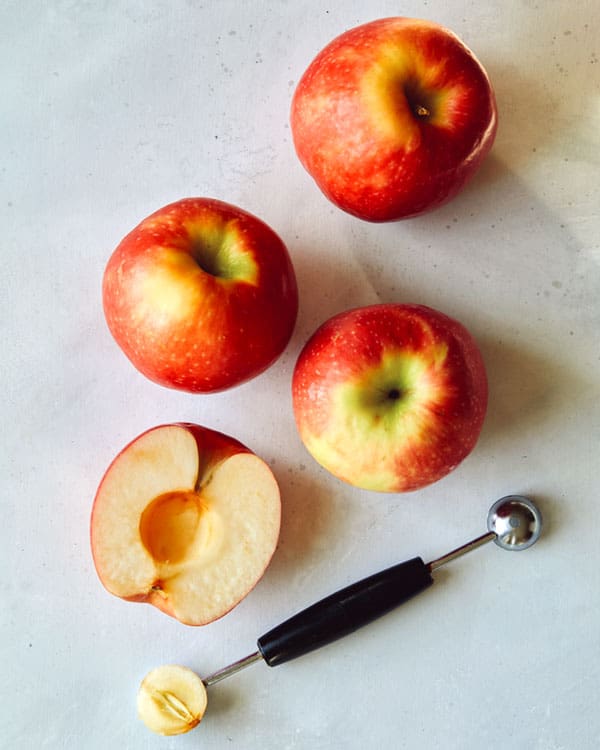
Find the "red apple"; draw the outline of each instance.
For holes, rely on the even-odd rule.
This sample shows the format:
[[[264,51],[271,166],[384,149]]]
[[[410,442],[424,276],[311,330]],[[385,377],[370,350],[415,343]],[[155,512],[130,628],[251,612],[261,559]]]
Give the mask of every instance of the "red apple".
[[[214,199],[190,198],[169,205],[152,214],[123,239],[108,262],[103,279],[103,298],[105,315],[111,333],[128,358],[147,377],[162,385],[192,392],[211,392],[225,389],[250,379],[266,369],[283,351],[291,335],[297,315],[298,297],[294,272],[288,252],[280,238],[262,221],[240,209]]]
[[[443,204],[456,194],[478,167],[493,144],[497,126],[497,112],[494,94],[486,72],[470,50],[450,31],[429,21],[401,18],[384,18],[352,29],[337,37],[318,54],[301,78],[294,94],[291,111],[291,125],[297,156],[325,195],[339,207],[361,219],[378,222],[411,217]]]
[[[426,306],[403,304],[380,304],[343,312],[324,323],[313,335],[300,353],[293,376],[293,407],[300,436],[307,449],[318,462],[337,477],[357,487],[384,492],[401,492],[418,489],[438,480],[454,469],[474,448],[482,427],[487,405],[487,378],[481,354],[471,335],[460,323]]]
[[[91,545],[95,566],[100,579],[109,592],[126,600],[149,603],[186,624],[203,625],[224,615],[246,596],[262,576],[275,550],[280,529],[280,496],[277,483],[266,463],[233,438],[197,425],[182,423],[156,427],[140,435],[121,451],[108,468],[97,491],[91,516]]]

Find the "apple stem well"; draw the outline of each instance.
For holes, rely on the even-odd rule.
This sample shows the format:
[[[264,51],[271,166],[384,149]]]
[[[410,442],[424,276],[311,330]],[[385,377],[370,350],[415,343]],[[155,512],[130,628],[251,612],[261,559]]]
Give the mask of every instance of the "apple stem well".
[[[433,114],[433,109],[432,96],[423,90],[423,88],[416,81],[409,81],[403,85],[403,91],[410,109],[414,116],[419,120],[427,120],[431,118]]]
[[[256,267],[251,254],[243,248],[243,243],[238,242],[238,233],[234,223],[230,222],[206,228],[195,224],[187,224],[186,229],[191,240],[192,256],[200,269],[206,273],[219,279],[244,279],[250,281],[256,277]]]
[[[208,244],[201,241],[195,241],[193,247],[192,252],[194,259],[200,268],[206,273],[217,278],[233,278],[232,270],[228,263],[227,254],[222,247]]]

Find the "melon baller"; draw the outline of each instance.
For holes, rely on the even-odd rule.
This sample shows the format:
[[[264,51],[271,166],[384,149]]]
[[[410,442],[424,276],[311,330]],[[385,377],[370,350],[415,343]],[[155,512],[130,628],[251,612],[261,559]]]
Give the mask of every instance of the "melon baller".
[[[428,563],[416,557],[381,571],[339,590],[296,614],[257,639],[257,651],[202,679],[201,683],[207,688],[261,660],[273,667],[303,655],[347,635],[390,611],[433,584],[432,574],[435,570],[491,541],[505,550],[517,551],[529,548],[538,540],[542,527],[542,515],[531,499],[518,495],[510,495],[497,500],[489,510],[487,521],[488,532]]]

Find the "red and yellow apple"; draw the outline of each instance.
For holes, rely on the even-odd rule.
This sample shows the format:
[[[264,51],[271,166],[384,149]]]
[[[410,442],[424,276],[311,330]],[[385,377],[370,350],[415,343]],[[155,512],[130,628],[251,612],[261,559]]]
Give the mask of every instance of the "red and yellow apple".
[[[362,219],[379,222],[416,216],[451,199],[474,173],[492,146],[497,128],[497,110],[493,90],[484,68],[454,33],[432,22],[405,18],[385,18],[350,29],[327,45],[310,64],[295,90],[291,110],[291,128],[298,157],[324,194],[340,208]]]
[[[292,384],[294,413],[300,436],[307,449],[322,466],[339,478],[360,488],[384,492],[403,492],[419,489],[442,478],[455,468],[474,448],[481,430],[487,406],[487,377],[481,354],[473,338],[463,325],[440,312],[424,306],[405,304],[380,304],[342,312],[324,323],[306,343],[296,363]]]
[[[110,465],[101,482],[94,501],[91,519],[91,545],[94,562],[100,580],[110,593],[129,601],[146,602],[188,625],[203,625],[223,616],[244,598],[261,578],[276,548],[280,525],[280,494],[276,480],[265,462],[235,439],[204,427],[186,423],[177,423],[153,428],[139,436],[123,449]]]
[[[295,323],[298,305],[297,285],[291,260],[283,242],[264,222],[239,208],[209,198],[189,198],[171,204],[150,215],[122,240],[108,262],[103,278],[103,301],[106,320],[114,338],[134,366],[150,379],[164,386],[199,393],[223,390],[256,376],[275,361],[287,345]]]

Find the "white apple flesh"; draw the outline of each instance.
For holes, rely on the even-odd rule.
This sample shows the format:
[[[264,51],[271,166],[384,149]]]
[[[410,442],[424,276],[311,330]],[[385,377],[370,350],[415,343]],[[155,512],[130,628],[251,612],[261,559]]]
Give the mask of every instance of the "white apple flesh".
[[[104,476],[94,502],[91,524],[91,543],[95,567],[103,584],[112,594],[127,600],[148,602],[187,625],[203,625],[224,615],[243,599],[262,576],[275,550],[280,526],[280,494],[276,480],[266,463],[234,439],[211,430],[188,424],[172,424],[151,429],[134,440],[115,459]]]

